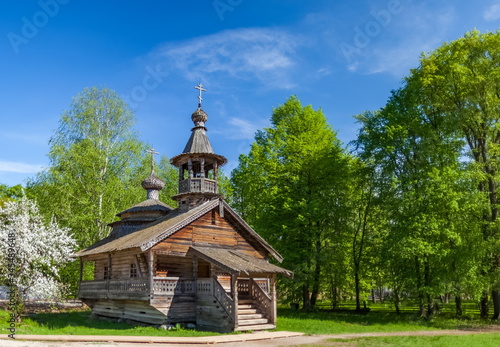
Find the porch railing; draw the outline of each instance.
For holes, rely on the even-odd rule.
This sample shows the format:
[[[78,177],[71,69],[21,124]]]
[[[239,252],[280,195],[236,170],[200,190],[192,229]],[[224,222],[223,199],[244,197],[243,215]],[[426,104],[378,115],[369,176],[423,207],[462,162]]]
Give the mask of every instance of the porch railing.
[[[196,280],[187,280],[176,278],[153,278],[153,290],[154,294],[166,295],[183,294],[195,294],[196,284]]]
[[[272,299],[270,295],[264,291],[257,281],[251,278],[249,281],[249,291],[250,295],[254,300],[256,304],[267,317],[271,320],[272,324],[276,324],[276,318],[274,314],[274,307]]]
[[[139,297],[147,295],[149,291],[149,284],[147,279],[141,278],[137,279],[110,280],[84,281],[80,282],[79,291],[79,298],[100,298],[107,295],[116,297],[121,295],[125,298],[132,297]]]
[[[216,181],[206,178],[189,178],[179,182],[179,193],[194,192],[200,192],[217,193],[217,186]]]
[[[81,281],[79,289],[79,298],[97,298],[102,297],[108,294],[112,295],[116,298],[119,296],[126,298],[130,296],[145,296],[150,293],[149,286],[149,279],[145,278],[137,278],[133,279],[113,280]],[[162,277],[153,279],[153,294],[158,295],[195,294],[196,285],[196,281],[192,280],[187,280],[176,278],[166,278]]]
[[[233,299],[227,293],[220,283],[216,279],[212,278],[205,279],[197,279],[197,295],[203,295],[212,296],[216,298],[221,307],[225,310],[226,314],[234,321],[235,313],[235,303]]]
[[[250,278],[239,278],[238,281],[238,294],[241,295],[250,295]],[[263,291],[269,295],[270,295],[269,280],[268,278],[253,278],[253,280]]]

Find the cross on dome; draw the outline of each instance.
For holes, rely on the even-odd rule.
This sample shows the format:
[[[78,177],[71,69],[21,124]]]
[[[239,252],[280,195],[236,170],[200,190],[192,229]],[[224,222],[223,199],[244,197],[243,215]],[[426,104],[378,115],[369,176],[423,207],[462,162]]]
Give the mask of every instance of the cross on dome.
[[[152,149],[146,150],[146,154],[147,153],[151,154],[151,169],[153,173],[154,171],[154,156],[159,154],[160,153],[156,152],[154,148],[150,148]]]
[[[198,106],[199,107],[201,108],[202,104],[202,92],[205,91],[206,93],[206,89],[204,89],[201,83],[201,82],[196,86],[194,86],[194,88],[199,90],[199,94],[198,97],[199,101]]]

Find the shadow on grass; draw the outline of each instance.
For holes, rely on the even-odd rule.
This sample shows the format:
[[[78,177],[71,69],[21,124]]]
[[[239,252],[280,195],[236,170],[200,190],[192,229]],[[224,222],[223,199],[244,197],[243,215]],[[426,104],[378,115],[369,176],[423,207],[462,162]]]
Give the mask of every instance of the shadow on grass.
[[[72,311],[52,313],[38,313],[30,314],[26,317],[42,326],[43,326],[51,330],[57,330],[69,327],[80,327],[96,329],[101,329],[126,330],[135,328],[137,326],[122,322],[117,322],[96,318],[91,316],[91,310],[87,310],[85,311]]]

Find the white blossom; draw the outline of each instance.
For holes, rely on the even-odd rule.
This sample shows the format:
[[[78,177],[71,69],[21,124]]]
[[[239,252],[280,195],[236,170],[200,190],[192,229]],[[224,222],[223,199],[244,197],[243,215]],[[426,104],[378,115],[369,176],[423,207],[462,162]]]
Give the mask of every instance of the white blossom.
[[[21,289],[24,293],[29,292],[30,297],[41,299],[46,298],[52,298],[58,295],[62,287],[58,280],[60,266],[69,261],[76,245],[75,240],[69,235],[69,229],[59,227],[54,219],[49,222],[44,222],[35,201],[23,196],[20,200],[6,203],[4,207],[0,209],[0,275],[3,280]],[[14,257],[9,258],[8,254],[14,254]]]

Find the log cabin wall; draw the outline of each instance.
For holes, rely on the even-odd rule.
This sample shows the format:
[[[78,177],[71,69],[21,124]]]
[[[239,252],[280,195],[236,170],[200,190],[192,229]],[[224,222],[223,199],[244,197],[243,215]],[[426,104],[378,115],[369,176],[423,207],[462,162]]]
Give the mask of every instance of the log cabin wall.
[[[219,246],[233,248],[260,259],[265,259],[265,255],[260,253],[253,248],[225,219],[221,218],[216,210],[212,210],[192,223],[175,233],[165,240],[159,243],[153,247],[153,252],[160,252],[164,254],[183,256],[186,254],[190,246]]]
[[[193,278],[193,260],[189,258],[164,254],[160,251],[158,251],[155,256],[155,272],[156,276],[174,277],[185,278]]]
[[[136,271],[136,278],[144,277],[148,277],[147,260],[147,254],[141,253],[139,249],[130,249],[128,250],[120,251],[115,253],[111,253],[111,279],[126,279],[131,278],[131,264],[134,264]],[[83,258],[82,261],[95,261],[94,274],[94,280],[101,280],[105,279],[105,267],[109,267],[109,263],[108,254],[99,254]]]

